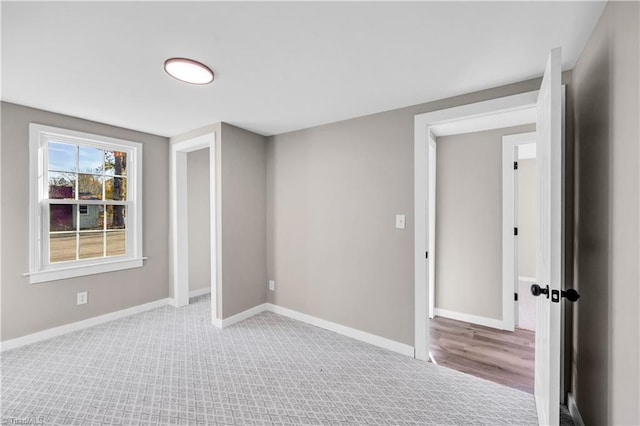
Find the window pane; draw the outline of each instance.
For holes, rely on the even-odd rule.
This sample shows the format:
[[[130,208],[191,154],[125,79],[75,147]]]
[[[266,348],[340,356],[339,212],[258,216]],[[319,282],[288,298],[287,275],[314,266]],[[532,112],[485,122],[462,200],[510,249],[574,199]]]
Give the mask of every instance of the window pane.
[[[89,173],[93,173],[102,174],[103,170],[103,151],[100,149],[91,147],[79,146],[79,172]]]
[[[75,199],[75,189],[76,173],[65,173],[49,172],[49,199]]]
[[[107,256],[113,256],[122,255],[126,254],[126,231],[113,231],[111,232],[106,232]]]
[[[107,229],[125,229],[126,225],[126,213],[125,206],[107,205]]]
[[[79,232],[79,258],[82,259],[92,258],[103,257],[104,249],[104,232]]]
[[[73,205],[56,204],[52,204],[49,206],[50,232],[69,231],[75,231],[76,227],[76,218],[77,206]]]
[[[48,144],[48,169],[58,171],[69,171],[71,172],[76,171],[76,158],[77,146],[58,142],[50,142]]]
[[[50,234],[49,239],[50,263],[66,261],[76,260],[76,233],[63,233],[61,234]]]
[[[85,174],[78,174],[78,199],[91,200],[102,200],[102,178],[101,176]]]
[[[104,205],[80,205],[79,208],[80,230],[102,230],[104,227]]]
[[[127,163],[127,155],[125,152],[113,151],[105,151],[105,174],[114,175],[126,175]]]
[[[126,178],[122,177],[105,177],[105,196],[107,200],[111,200],[126,201]]]

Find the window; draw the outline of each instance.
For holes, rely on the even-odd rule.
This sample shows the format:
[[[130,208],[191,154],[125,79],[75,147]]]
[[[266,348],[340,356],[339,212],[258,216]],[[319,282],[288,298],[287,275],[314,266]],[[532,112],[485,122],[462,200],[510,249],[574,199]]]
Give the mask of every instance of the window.
[[[141,201],[142,145],[138,143],[46,126],[31,123],[30,127],[31,195],[31,259],[30,282],[34,283],[142,266]]]

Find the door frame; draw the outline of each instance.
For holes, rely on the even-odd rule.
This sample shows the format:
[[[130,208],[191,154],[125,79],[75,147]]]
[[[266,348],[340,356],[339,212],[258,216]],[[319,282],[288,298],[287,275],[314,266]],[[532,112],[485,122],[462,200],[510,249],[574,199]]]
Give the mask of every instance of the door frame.
[[[435,282],[436,246],[436,209],[437,177],[436,173],[437,167],[437,150],[436,137],[429,131],[428,138],[428,151],[433,154],[428,156],[429,165],[428,176],[428,243],[427,250],[428,254],[427,259],[428,268],[427,270],[428,276],[429,298],[429,310],[428,314],[430,319],[433,319],[435,315]]]
[[[478,119],[498,113],[512,112],[536,107],[538,90],[461,106],[415,115],[414,120],[414,218],[415,222],[414,251],[414,357],[421,360],[427,360],[429,355],[429,302],[428,263],[425,258],[429,240],[428,224],[429,174],[428,157],[429,135],[433,126],[464,119]]]
[[[517,180],[515,176],[513,165],[518,159],[516,147],[527,144],[536,143],[536,132],[531,132],[502,136],[502,197],[503,201],[502,218],[502,269],[503,291],[503,323],[508,331],[513,331],[516,323],[516,304],[513,295],[517,288],[519,277],[517,265],[517,240],[514,234],[514,229],[517,225]]]
[[[217,314],[217,291],[218,287],[217,276],[218,267],[217,262],[217,214],[216,203],[217,199],[216,182],[216,133],[212,132],[188,140],[171,145],[171,196],[170,200],[171,208],[171,255],[173,295],[172,305],[178,307],[189,305],[189,298],[188,209],[187,153],[209,148],[210,222],[211,278],[211,320],[214,325],[218,325]]]

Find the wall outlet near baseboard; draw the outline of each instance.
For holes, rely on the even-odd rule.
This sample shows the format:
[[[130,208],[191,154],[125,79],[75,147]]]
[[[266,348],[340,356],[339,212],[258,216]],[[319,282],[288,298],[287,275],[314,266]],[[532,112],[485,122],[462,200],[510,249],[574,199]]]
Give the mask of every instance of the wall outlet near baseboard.
[[[269,280],[268,284],[270,292],[271,291],[275,291],[275,281],[273,280]]]
[[[88,300],[88,292],[86,291],[82,292],[77,293],[77,305],[87,304]]]

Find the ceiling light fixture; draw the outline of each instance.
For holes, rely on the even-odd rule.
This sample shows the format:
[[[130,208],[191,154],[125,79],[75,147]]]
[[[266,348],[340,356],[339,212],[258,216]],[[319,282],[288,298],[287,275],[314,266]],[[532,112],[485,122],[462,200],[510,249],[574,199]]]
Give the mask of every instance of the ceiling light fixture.
[[[184,58],[169,58],[164,63],[164,69],[169,75],[181,81],[193,84],[203,85],[211,83],[214,79],[214,73],[209,67],[195,60]]]

